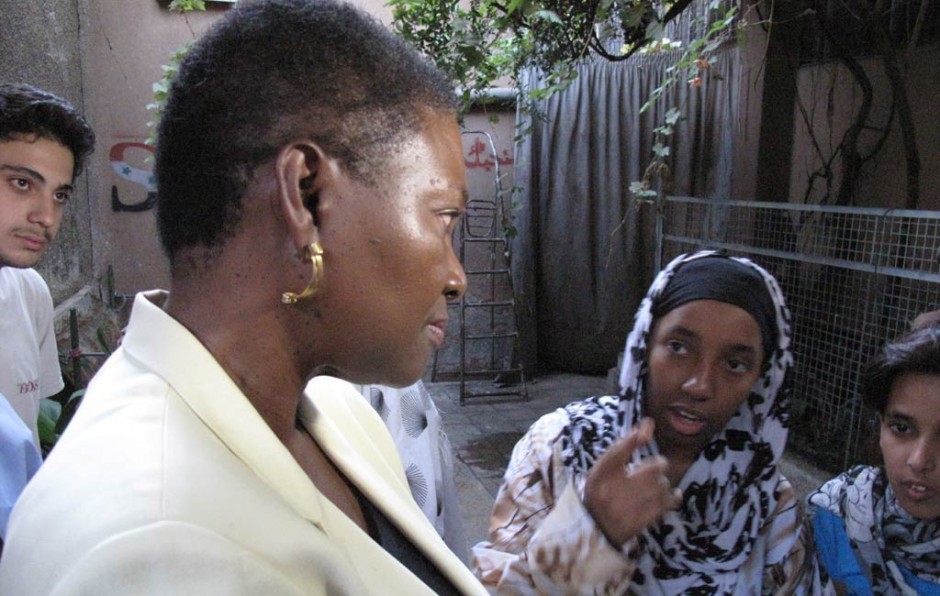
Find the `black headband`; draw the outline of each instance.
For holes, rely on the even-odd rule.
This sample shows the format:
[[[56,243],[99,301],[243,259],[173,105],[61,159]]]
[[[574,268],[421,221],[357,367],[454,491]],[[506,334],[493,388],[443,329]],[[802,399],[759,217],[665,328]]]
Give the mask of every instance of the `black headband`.
[[[714,300],[740,307],[751,315],[757,323],[761,334],[765,361],[773,353],[778,341],[778,329],[774,304],[763,278],[757,270],[734,259],[722,256],[709,256],[689,261],[678,268],[659,297],[655,300],[651,310],[654,320],[682,305],[695,300]]]

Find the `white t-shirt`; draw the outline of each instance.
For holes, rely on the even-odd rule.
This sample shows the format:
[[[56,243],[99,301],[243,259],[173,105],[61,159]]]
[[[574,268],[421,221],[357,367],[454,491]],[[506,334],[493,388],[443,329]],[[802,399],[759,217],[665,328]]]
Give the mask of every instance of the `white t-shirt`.
[[[52,298],[47,285],[40,275],[32,269],[24,269],[0,266],[0,394],[5,395],[10,404],[31,431],[37,447],[39,443],[37,424],[40,399],[53,395],[61,390],[64,385],[59,364],[54,325]]]

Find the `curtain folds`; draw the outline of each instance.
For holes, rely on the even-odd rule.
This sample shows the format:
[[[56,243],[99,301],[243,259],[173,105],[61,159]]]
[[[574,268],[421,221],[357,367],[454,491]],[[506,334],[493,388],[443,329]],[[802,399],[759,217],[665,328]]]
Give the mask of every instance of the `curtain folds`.
[[[531,126],[531,134],[523,135],[516,147],[515,185],[521,188],[514,197],[513,221],[518,233],[512,244],[512,270],[517,302],[521,357],[526,368],[600,374],[614,366],[635,312],[652,278],[655,246],[653,206],[638,204],[629,192],[629,182],[640,179],[651,158],[655,127],[662,125],[669,107],[678,107],[683,115],[670,140],[672,177],[666,192],[679,195],[728,197],[733,164],[739,53],[733,46],[720,53],[710,70],[713,76],[705,76],[699,88],[682,81],[666,91],[657,103],[641,115],[640,109],[680,55],[668,53],[636,57],[624,62],[588,61],[578,67],[579,75],[567,89],[539,103],[542,118],[519,117],[520,131]],[[521,83],[528,90],[538,85],[538,74],[530,71]]]

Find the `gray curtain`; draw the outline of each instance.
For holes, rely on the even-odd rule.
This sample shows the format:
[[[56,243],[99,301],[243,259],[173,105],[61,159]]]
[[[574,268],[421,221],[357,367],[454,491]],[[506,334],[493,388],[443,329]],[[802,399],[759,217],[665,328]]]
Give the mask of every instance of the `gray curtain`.
[[[722,52],[710,70],[719,73],[723,81],[708,76],[700,88],[682,82],[665,93],[661,101],[641,115],[640,108],[666,77],[666,69],[677,61],[678,53],[641,56],[618,64],[595,59],[578,67],[579,75],[569,88],[538,104],[543,117],[533,120],[520,116],[519,127],[532,129],[517,144],[515,183],[521,189],[514,197],[513,221],[518,233],[512,245],[512,265],[520,334],[520,356],[527,369],[556,370],[584,373],[602,373],[615,365],[636,309],[654,275],[654,207],[637,203],[629,191],[629,182],[640,179],[652,156],[653,129],[663,124],[667,109],[680,105],[683,116],[671,140],[671,178],[666,189],[670,194],[725,197],[729,192],[733,152],[733,125],[737,109],[738,51],[733,47]],[[525,89],[538,84],[537,74],[532,72],[522,84]]]

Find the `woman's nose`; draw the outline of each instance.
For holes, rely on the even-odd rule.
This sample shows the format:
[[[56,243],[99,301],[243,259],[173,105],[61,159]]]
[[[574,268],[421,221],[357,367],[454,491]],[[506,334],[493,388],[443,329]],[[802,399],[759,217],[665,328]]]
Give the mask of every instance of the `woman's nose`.
[[[449,250],[449,265],[447,281],[443,292],[445,297],[449,301],[455,301],[465,294],[467,287],[467,279],[466,274],[459,260],[453,250]]]
[[[915,443],[909,455],[907,463],[912,470],[916,472],[924,472],[933,470],[936,464],[937,447],[933,442],[929,441],[929,437],[920,437]]]
[[[694,398],[702,400],[711,398],[713,390],[713,383],[711,367],[706,364],[700,364],[695,367],[682,385],[682,389],[689,395]]]

